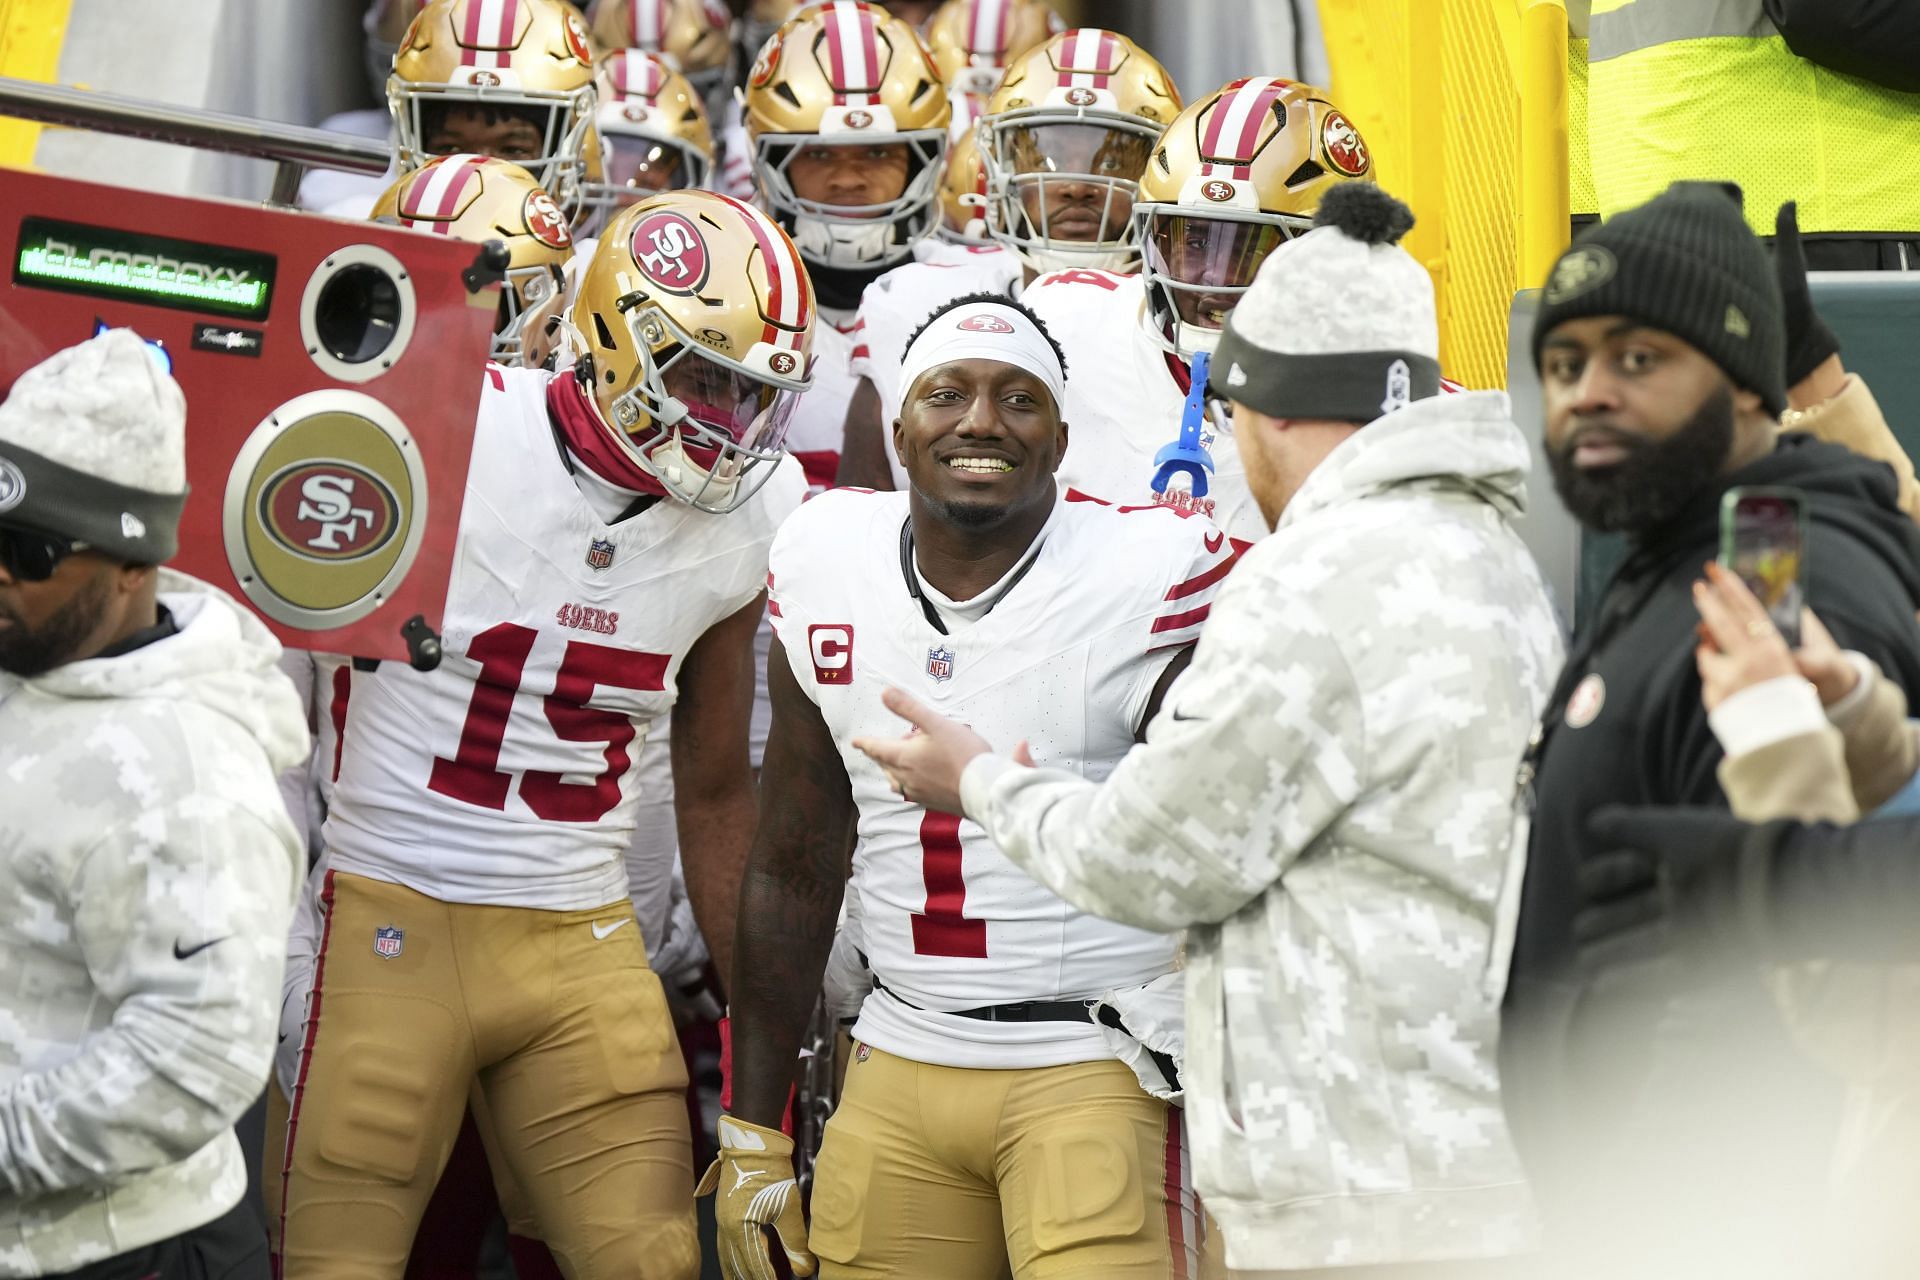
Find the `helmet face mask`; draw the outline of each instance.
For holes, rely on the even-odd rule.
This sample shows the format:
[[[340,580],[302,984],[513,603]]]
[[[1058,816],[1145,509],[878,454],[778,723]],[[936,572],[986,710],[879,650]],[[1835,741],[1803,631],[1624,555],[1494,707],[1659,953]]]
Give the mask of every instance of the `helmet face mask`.
[[[1133,236],[1132,206],[1156,139],[1181,108],[1178,93],[1164,69],[1133,42],[1112,32],[1088,28],[1063,32],[1024,54],[1009,67],[978,126],[987,177],[987,228],[995,240],[1017,253],[1029,269],[1039,273],[1071,267],[1131,271],[1139,259]]]
[[[1143,175],[1133,214],[1147,304],[1143,318],[1154,340],[1183,359],[1217,346],[1227,316],[1272,248],[1311,229],[1313,214],[1324,192],[1340,182],[1371,180],[1370,160],[1356,129],[1317,89],[1270,76],[1238,79],[1187,107],[1163,134]]]
[[[590,220],[602,220],[618,209],[662,190],[704,187],[711,171],[713,144],[708,117],[691,85],[660,56],[638,50],[623,50],[611,55],[603,66],[594,126],[599,139],[602,173],[589,179],[582,202]]]
[[[810,354],[815,312],[810,281],[792,243],[765,213],[714,192],[676,191],[646,198],[615,215],[579,284],[568,326],[580,353],[576,374],[591,400],[603,433],[633,464],[653,477],[671,497],[705,511],[722,514],[745,504],[775,470],[796,396],[812,385]]]
[[[1310,219],[1246,218],[1148,206],[1138,209],[1134,216],[1136,239],[1141,248],[1150,316],[1162,333],[1173,333],[1175,350],[1183,356],[1216,349],[1228,313],[1251,284],[1263,260],[1279,244],[1312,228]]]
[[[913,243],[934,229],[939,215],[937,200],[947,147],[945,128],[902,133],[871,127],[854,136],[795,134],[764,134],[754,138],[756,171],[765,203],[780,217],[790,220],[793,239],[809,262],[836,268],[859,268],[895,264],[911,256]],[[897,146],[905,148],[906,178],[903,190],[893,199],[873,204],[845,205],[804,198],[795,190],[791,169],[805,150],[821,147],[870,149]]]
[[[574,243],[565,214],[524,168],[510,162],[475,154],[456,154],[436,159],[396,180],[376,201],[369,218],[476,242],[499,241],[508,251],[508,264],[502,286],[490,358],[507,366],[540,366],[553,347],[551,322],[559,316],[563,304],[564,266],[573,256]]]
[[[996,237],[1009,243],[1039,269],[1131,266],[1136,255],[1131,214],[1140,179],[1159,130],[1134,118],[1118,114],[1035,111],[986,121],[990,219]]]
[[[538,154],[514,157],[569,213],[577,209],[588,166],[585,154],[595,99],[587,35],[579,18],[563,0],[499,0],[497,11],[483,8],[483,0],[432,0],[420,12],[400,45],[386,89],[395,126],[398,168],[407,172],[448,151],[431,145],[456,121],[467,130],[485,130],[489,120],[522,120],[539,135]],[[498,28],[482,33],[483,18],[498,12]],[[475,150],[471,137],[450,150]]]
[[[622,447],[634,461],[653,474],[672,497],[703,511],[720,515],[744,505],[772,475],[780,459],[798,391],[769,383],[726,360],[703,355],[672,318],[656,307],[642,305],[622,313],[630,337],[643,354],[640,378],[610,401]],[[669,343],[657,351],[647,338],[665,328]]]
[[[825,268],[875,271],[909,259],[915,242],[935,229],[940,217],[938,200],[952,112],[945,89],[929,53],[911,27],[877,7],[854,0],[833,0],[806,9],[787,22],[759,51],[743,95],[743,113],[762,201],[789,231],[808,263]],[[898,149],[869,157],[876,163],[896,164],[904,151],[905,173],[898,192],[881,199],[870,180],[860,203],[838,203],[796,179],[796,166],[805,152],[839,147]]]

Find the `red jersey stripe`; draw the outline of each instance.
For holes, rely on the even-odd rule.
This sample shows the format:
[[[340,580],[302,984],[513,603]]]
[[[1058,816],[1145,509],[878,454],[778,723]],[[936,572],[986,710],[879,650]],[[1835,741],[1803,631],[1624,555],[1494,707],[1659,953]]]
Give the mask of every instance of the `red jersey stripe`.
[[[1203,573],[1169,589],[1164,599],[1171,601],[1182,599],[1213,586],[1230,573],[1237,559],[1237,552],[1226,556]]]
[[[1183,613],[1163,616],[1155,620],[1150,629],[1152,635],[1199,626],[1206,620],[1210,610],[1210,604]]]

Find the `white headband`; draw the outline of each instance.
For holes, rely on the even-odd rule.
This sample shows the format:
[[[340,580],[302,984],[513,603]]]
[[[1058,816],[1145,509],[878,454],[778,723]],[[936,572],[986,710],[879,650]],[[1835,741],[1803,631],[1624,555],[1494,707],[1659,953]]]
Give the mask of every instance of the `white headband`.
[[[1029,317],[1012,305],[996,302],[979,302],[952,308],[927,325],[904,355],[901,370],[901,384],[909,395],[918,377],[935,367],[967,359],[991,360],[1017,367],[1037,377],[1051,393],[1056,411],[1064,411],[1065,372],[1052,344]]]

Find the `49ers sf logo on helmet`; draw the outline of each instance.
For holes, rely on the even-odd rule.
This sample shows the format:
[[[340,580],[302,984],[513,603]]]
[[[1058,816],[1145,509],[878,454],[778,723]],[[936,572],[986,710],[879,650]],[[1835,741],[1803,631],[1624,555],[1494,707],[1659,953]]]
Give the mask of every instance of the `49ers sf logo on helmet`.
[[[1339,172],[1350,177],[1363,176],[1370,168],[1370,158],[1366,145],[1357,130],[1341,112],[1333,111],[1328,114],[1322,127],[1322,137],[1328,159]]]
[[[687,218],[678,213],[661,210],[643,217],[635,224],[630,241],[631,255],[647,279],[668,292],[684,296],[694,294],[706,282],[709,266],[707,246],[698,228]]]
[[[287,551],[311,559],[334,561],[356,559],[376,552],[393,536],[398,526],[398,500],[383,480],[365,468],[344,461],[330,460],[296,464],[283,469],[261,486],[259,515],[263,526]]]
[[[542,243],[557,250],[570,249],[573,243],[568,220],[555,201],[543,190],[536,189],[527,194],[523,208],[523,216],[531,234]]]

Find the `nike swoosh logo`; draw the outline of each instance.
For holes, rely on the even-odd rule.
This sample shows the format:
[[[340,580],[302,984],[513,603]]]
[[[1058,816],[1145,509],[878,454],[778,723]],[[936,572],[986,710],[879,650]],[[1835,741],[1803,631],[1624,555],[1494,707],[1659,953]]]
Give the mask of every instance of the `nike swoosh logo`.
[[[210,940],[188,948],[183,948],[177,939],[173,946],[173,955],[175,959],[183,961],[227,939],[223,937]]]
[[[632,922],[632,917],[626,917],[603,927],[600,923],[596,922],[591,926],[594,937],[598,940],[603,940],[625,925]]]
[[[1224,533],[1216,533],[1204,538],[1204,544],[1208,553],[1213,554],[1218,552],[1226,539]]]
[[[1182,714],[1178,709],[1170,711],[1171,719],[1176,722],[1188,722],[1203,719],[1203,717]]]

